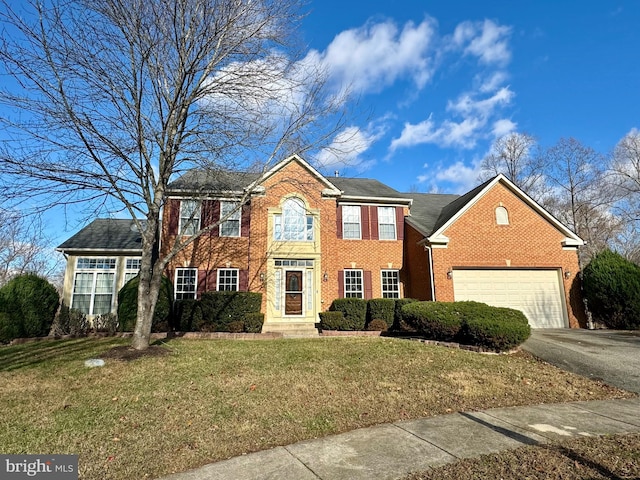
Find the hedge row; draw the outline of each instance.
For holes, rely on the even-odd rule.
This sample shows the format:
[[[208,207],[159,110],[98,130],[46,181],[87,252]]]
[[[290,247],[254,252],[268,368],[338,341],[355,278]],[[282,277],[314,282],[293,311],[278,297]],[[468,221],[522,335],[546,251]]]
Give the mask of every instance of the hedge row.
[[[261,331],[264,318],[264,314],[260,313],[262,294],[251,292],[237,292],[223,291],[203,293],[200,300],[179,300],[175,302],[174,311],[174,321],[176,330],[182,331],[229,332],[240,332],[257,333]]]
[[[437,340],[451,341],[480,346],[499,351],[511,349],[521,344],[530,336],[531,330],[526,317],[523,313],[517,310],[508,308],[494,307],[478,302],[419,302],[404,306],[402,310],[404,321],[424,336]]]
[[[413,299],[374,299],[366,300],[358,298],[341,298],[333,301],[328,311],[319,313],[321,328],[325,330],[339,330],[343,331],[364,330],[389,330],[409,332],[413,330],[403,320],[402,307],[407,304],[418,301]]]

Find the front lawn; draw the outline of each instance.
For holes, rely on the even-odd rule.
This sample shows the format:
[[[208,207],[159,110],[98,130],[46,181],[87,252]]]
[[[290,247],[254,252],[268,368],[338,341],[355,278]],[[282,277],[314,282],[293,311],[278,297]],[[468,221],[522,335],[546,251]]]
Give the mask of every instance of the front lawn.
[[[307,340],[229,341],[168,340],[161,348],[169,349],[169,355],[143,357],[129,361],[106,359],[106,367],[84,368],[84,359],[98,357],[116,346],[127,345],[127,340],[111,338],[44,342],[0,348],[0,451],[4,453],[79,453],[81,478],[85,480],[152,478],[245,453],[384,422],[442,414],[457,411],[540,403],[627,397],[631,394],[559,370],[522,353],[511,355],[485,355],[391,338],[332,338]]]

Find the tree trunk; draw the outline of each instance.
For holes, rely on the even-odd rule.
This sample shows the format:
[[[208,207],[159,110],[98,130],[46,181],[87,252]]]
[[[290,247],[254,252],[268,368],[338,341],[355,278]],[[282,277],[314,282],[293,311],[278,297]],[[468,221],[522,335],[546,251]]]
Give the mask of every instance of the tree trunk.
[[[132,341],[132,347],[138,350],[146,350],[149,345],[153,318],[162,280],[163,266],[159,258],[159,212],[152,211],[148,213],[146,228],[142,235],[142,252],[137,307],[137,318]]]

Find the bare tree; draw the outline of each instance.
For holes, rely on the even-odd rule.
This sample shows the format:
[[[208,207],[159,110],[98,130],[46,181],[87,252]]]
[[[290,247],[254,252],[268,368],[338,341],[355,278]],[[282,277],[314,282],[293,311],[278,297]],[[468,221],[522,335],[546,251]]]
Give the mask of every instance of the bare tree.
[[[480,181],[484,181],[501,173],[535,200],[540,200],[545,192],[545,172],[544,157],[537,154],[537,143],[535,138],[529,134],[513,132],[495,140],[488,155],[482,160],[481,167]]]
[[[18,212],[0,209],[0,287],[14,276],[29,273],[33,273],[48,279],[60,288],[60,264],[59,257],[53,254],[53,249],[43,233],[43,227],[39,217],[24,217]]]
[[[143,350],[149,345],[150,328],[163,272],[170,259],[214,224],[187,237],[178,236],[173,245],[162,248],[166,255],[159,256],[160,218],[169,182],[185,171],[199,166],[213,176],[230,168],[262,172],[285,155],[321,141],[339,128],[322,123],[341,101],[324,93],[324,74],[310,61],[297,58],[295,37],[301,13],[295,0],[31,0],[29,12],[17,12],[5,1],[0,17],[4,27],[0,52],[0,73],[16,82],[6,82],[0,94],[0,103],[16,114],[0,117],[5,136],[0,153],[0,174],[7,198],[26,198],[45,206],[79,204],[88,211],[126,211],[135,219],[143,240],[137,320],[132,346]]]
[[[553,191],[543,201],[544,206],[553,214],[586,241],[586,246],[581,249],[579,258],[582,264],[591,257],[611,244],[623,228],[622,220],[614,214],[612,208],[614,200],[613,191],[606,182],[607,158],[593,149],[583,145],[574,138],[563,138],[554,146],[546,150],[545,155],[547,164],[546,177]]]

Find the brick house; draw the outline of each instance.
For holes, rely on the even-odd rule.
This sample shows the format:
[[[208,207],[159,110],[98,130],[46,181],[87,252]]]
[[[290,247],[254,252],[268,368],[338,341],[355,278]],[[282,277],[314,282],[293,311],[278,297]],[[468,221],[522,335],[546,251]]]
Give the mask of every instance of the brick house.
[[[170,185],[163,215],[162,252],[166,253],[176,235],[183,235],[219,223],[180,252],[168,265],[167,273],[174,284],[176,298],[196,298],[207,290],[246,290],[263,293],[264,331],[314,332],[319,312],[326,310],[334,299],[345,297],[376,298],[411,298],[446,301],[470,299],[522,309],[534,327],[577,327],[583,323],[576,276],[578,272],[577,249],[584,242],[501,175],[462,195],[402,194],[374,179],[325,177],[301,158],[293,155],[262,176],[243,173],[224,173],[209,177],[201,171],[189,171]],[[58,248],[70,255],[65,284],[65,302],[74,307],[77,287],[87,272],[76,269],[88,262],[69,250],[71,244],[77,251],[80,232]]]

